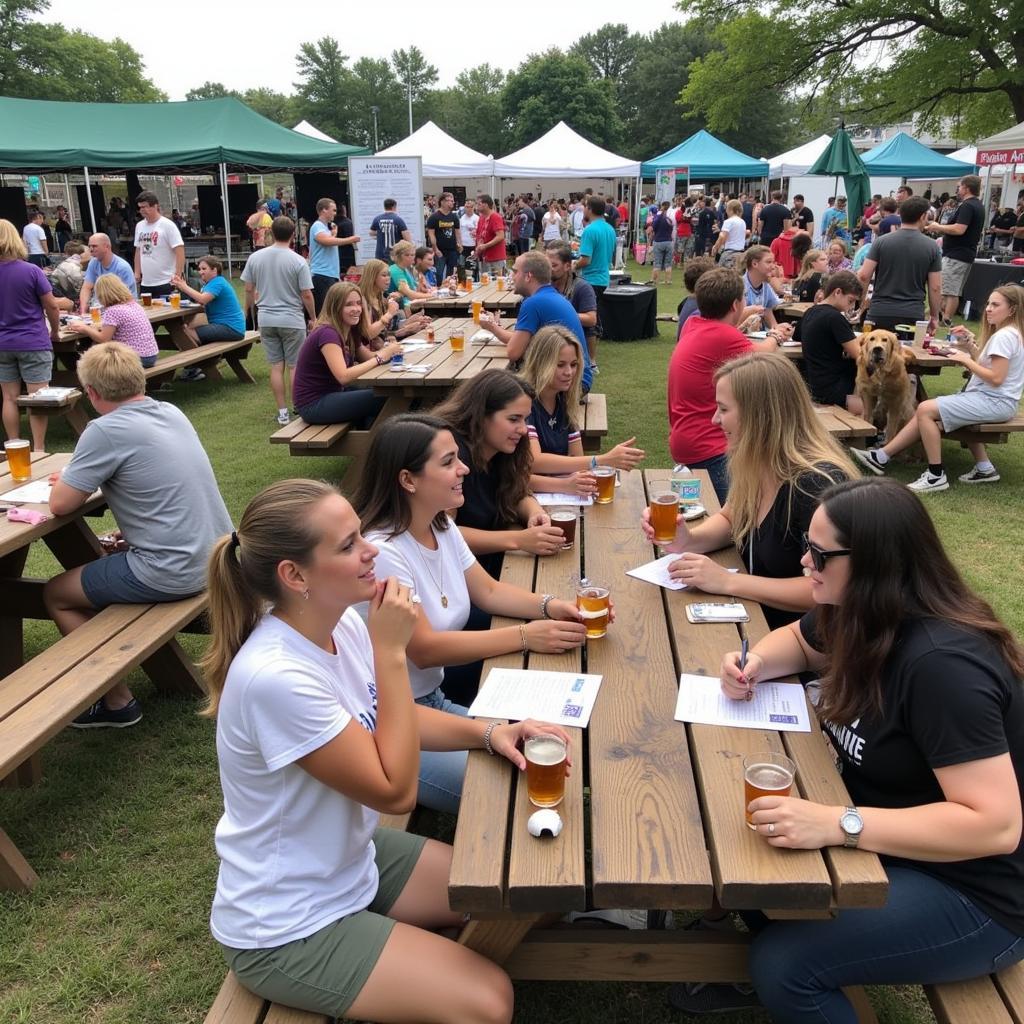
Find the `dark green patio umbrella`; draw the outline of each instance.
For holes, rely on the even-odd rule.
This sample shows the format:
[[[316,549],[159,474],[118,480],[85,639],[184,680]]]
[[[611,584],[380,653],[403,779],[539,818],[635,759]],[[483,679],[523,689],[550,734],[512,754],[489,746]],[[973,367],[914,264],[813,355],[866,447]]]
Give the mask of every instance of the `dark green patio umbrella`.
[[[846,191],[849,226],[851,233],[870,198],[870,179],[868,170],[855,149],[846,129],[840,126],[829,145],[810,169],[805,173],[809,175],[836,176],[838,188],[838,177],[843,176]]]

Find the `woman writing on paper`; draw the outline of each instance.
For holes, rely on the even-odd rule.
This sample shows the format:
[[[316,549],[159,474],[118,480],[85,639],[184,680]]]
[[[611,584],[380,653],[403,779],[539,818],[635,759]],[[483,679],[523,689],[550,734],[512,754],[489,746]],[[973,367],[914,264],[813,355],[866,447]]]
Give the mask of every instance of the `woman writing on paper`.
[[[942,983],[990,974],[1024,959],[1024,847],[1021,842],[1024,771],[1024,650],[988,604],[968,587],[948,557],[918,496],[895,482],[862,478],[827,490],[809,525],[803,562],[812,588],[814,607],[803,619],[775,631],[751,648],[743,670],[734,651],[722,660],[722,690],[740,700],[762,681],[810,670],[822,676],[818,711],[832,742],[853,807],[827,806],[794,797],[761,797],[749,805],[758,834],[771,846],[802,849],[854,846],[882,855],[890,882],[885,907],[842,911],[826,921],[752,922],[758,929],[749,960],[756,993],[776,1021],[852,1023],[857,1019],[843,986]]]
[[[717,410],[712,420],[725,432],[730,482],[727,500],[720,511],[692,528],[679,517],[675,542],[664,549],[682,556],[670,565],[670,575],[707,593],[757,601],[761,604],[772,629],[795,619],[812,605],[811,587],[801,568],[802,539],[822,493],[829,486],[858,475],[853,463],[820,423],[800,374],[786,357],[772,353],[752,353],[723,364],[715,375]],[[730,573],[706,555],[734,543],[738,547],[747,572]],[[643,531],[653,541],[648,509],[643,512]]]
[[[363,475],[353,503],[367,538],[377,549],[378,574],[395,577],[417,595],[422,609],[408,646],[410,684],[417,704],[464,716],[467,707],[449,699],[440,687],[447,674],[457,676],[462,699],[470,703],[479,680],[482,659],[520,651],[560,653],[583,645],[585,629],[575,605],[547,594],[535,594],[492,578],[481,568],[448,513],[464,504],[463,484],[469,469],[459,458],[457,445],[449,427],[434,416],[408,414],[391,418],[377,431],[366,458],[374,470]],[[418,803],[450,813],[457,812],[466,760],[464,751],[422,754]],[[487,613],[528,620],[518,625],[486,630],[466,630],[472,605]],[[467,667],[455,673],[445,671],[454,665]]]

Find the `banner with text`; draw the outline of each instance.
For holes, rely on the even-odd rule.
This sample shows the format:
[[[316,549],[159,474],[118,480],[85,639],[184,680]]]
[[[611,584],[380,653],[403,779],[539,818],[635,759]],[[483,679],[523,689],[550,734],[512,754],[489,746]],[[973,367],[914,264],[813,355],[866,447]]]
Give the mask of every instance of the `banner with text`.
[[[396,213],[406,224],[415,245],[425,244],[425,229],[423,215],[422,157],[391,157],[361,156],[348,158],[348,168],[351,212],[355,233],[362,238],[357,248],[357,263],[363,265],[376,254],[376,239],[370,235],[370,225],[378,214],[384,213],[384,200],[393,198],[397,203]],[[396,234],[394,241],[400,240],[400,234]]]
[[[976,161],[979,166],[998,166],[1024,163],[1024,149],[1004,149],[1000,150],[979,150],[976,155]]]

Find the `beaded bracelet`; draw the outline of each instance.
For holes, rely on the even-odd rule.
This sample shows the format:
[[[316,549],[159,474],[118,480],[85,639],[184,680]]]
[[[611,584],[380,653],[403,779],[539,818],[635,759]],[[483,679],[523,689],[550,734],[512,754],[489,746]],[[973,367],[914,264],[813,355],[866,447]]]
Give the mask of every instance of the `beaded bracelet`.
[[[483,743],[485,751],[491,756],[495,755],[491,742],[491,736],[498,723],[492,721],[485,730],[483,737]]]

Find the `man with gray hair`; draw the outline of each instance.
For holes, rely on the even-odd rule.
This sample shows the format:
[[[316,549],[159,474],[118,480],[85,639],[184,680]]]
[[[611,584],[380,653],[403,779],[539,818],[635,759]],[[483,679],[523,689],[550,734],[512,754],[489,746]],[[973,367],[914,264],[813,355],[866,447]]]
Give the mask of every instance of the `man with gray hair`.
[[[88,311],[94,286],[100,275],[111,273],[124,283],[134,297],[138,297],[137,286],[133,267],[125,260],[113,252],[111,240],[106,233],[95,233],[89,239],[88,246],[91,258],[85,272],[84,280],[79,299],[79,311],[85,315]]]

